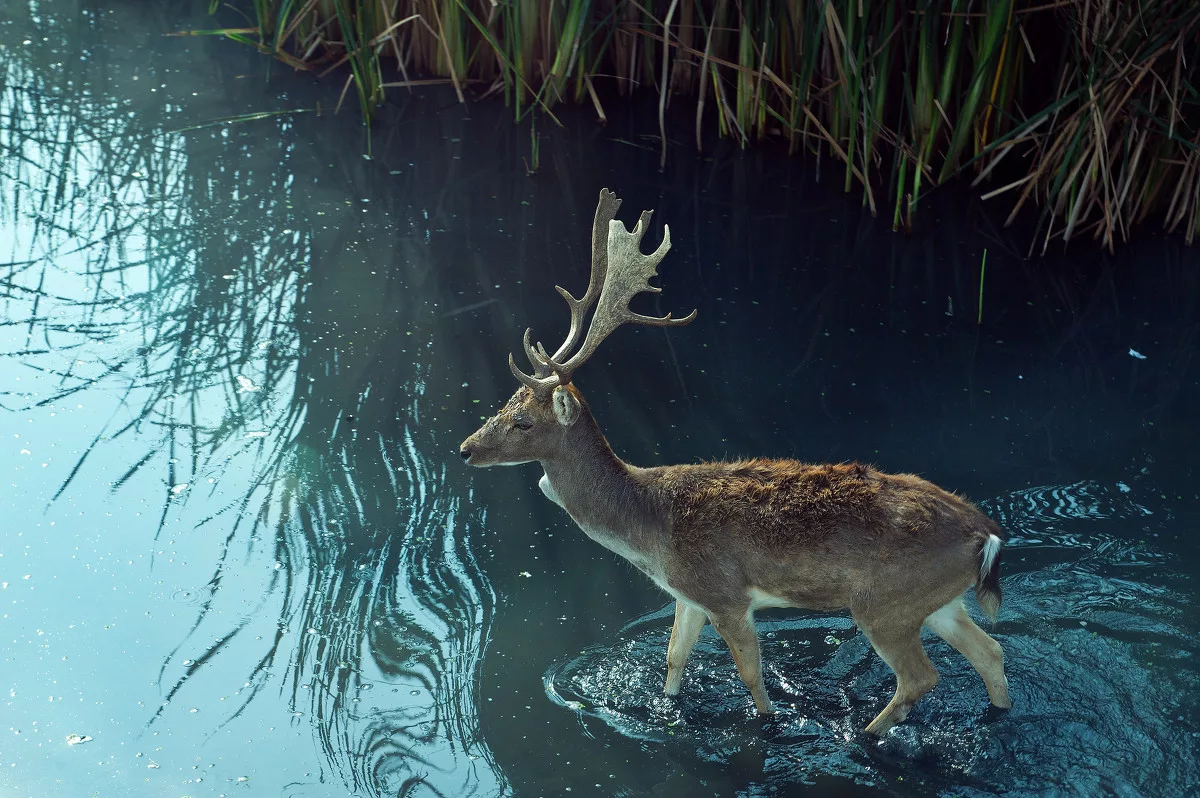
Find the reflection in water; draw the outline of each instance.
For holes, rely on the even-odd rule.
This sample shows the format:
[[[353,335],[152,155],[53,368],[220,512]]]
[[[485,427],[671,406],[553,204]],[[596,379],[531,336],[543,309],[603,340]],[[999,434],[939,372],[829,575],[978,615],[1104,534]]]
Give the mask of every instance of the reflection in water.
[[[979,205],[948,199],[939,227],[899,238],[797,162],[720,148],[700,159],[679,147],[666,174],[637,143],[635,123],[614,108],[606,130],[584,115],[542,140],[540,174],[524,176],[530,136],[495,105],[459,106],[453,94],[396,95],[404,113],[375,127],[372,161],[362,157],[354,118],[290,112],[316,103],[296,76],[266,78],[267,59],[215,39],[161,39],[160,32],[210,26],[212,21],[159,18],[166,4],[42,5],[1,1],[0,42],[27,41],[0,62],[0,418],[21,421],[19,441],[0,448],[0,469],[18,488],[0,497],[0,556],[4,676],[0,788],[23,794],[221,795],[573,794],[679,796],[837,790],[977,795],[1007,788],[1085,792],[1195,792],[1196,642],[1194,579],[1195,374],[1200,273],[1187,250],[1154,240],[1127,261],[1022,264]],[[768,615],[762,625],[772,692],[796,705],[762,727],[752,716],[723,643],[702,639],[678,702],[660,697],[669,616],[652,613],[615,636],[611,630],[663,601],[655,587],[586,539],[536,490],[536,465],[468,479],[452,448],[515,386],[504,359],[527,325],[548,338],[567,321],[552,284],[580,287],[596,190],[607,184],[655,208],[676,234],[669,290],[701,317],[685,336],[615,335],[583,385],[617,451],[641,465],[749,455],[875,461],[887,471],[920,470],[940,485],[997,498],[984,503],[1015,537],[1004,558],[1006,605],[999,625],[1019,706],[1011,714],[988,712],[982,684],[962,658],[931,640],[944,682],[883,745],[866,745],[856,733],[891,690],[890,674],[843,617]],[[982,247],[990,247],[983,325],[975,324]],[[68,749],[67,732],[94,738]]]
[[[463,534],[477,525],[460,517],[459,502],[445,484],[445,474],[431,468],[407,432],[397,444],[369,437],[359,447],[335,442],[330,453],[321,453],[296,439],[271,476],[276,489],[263,498],[255,533],[275,538],[283,600],[278,633],[248,678],[257,687],[269,684],[272,671],[285,677],[293,710],[310,717],[327,758],[355,789],[370,794],[421,794],[417,784],[439,795],[469,795],[478,790],[480,776],[469,763],[482,759],[484,773],[489,767],[487,748],[476,739],[474,688],[478,655],[484,648],[494,600]],[[206,656],[215,654],[249,624],[248,618]],[[185,689],[182,680],[171,691]]]
[[[455,796],[503,792],[503,781],[478,733],[475,688],[495,600],[471,547],[483,517],[462,507],[463,485],[450,482],[417,418],[426,367],[390,361],[407,336],[428,339],[417,294],[392,299],[387,322],[345,318],[361,343],[330,342],[345,310],[372,303],[310,288],[341,268],[330,234],[362,223],[340,200],[314,215],[299,206],[294,127],[286,114],[258,121],[253,144],[238,124],[185,125],[177,104],[147,108],[109,100],[137,87],[99,84],[121,74],[128,82],[156,77],[136,68],[87,72],[87,57],[62,69],[63,52],[78,52],[52,20],[22,10],[30,41],[0,66],[0,211],[10,244],[0,282],[7,326],[25,330],[24,343],[5,352],[9,369],[50,390],[5,392],[5,409],[54,410],[84,395],[111,408],[55,492],[55,501],[94,482],[88,463],[101,449],[124,458],[123,472],[108,479],[111,496],[158,484],[153,540],[194,532],[216,542],[204,578],[169,592],[194,618],[160,669],[164,698],[147,719],[152,739],[202,702],[216,733],[274,690],[286,697],[294,722],[309,723],[327,764],[287,789],[298,795],[331,776],[358,794]],[[370,294],[370,279],[343,279],[340,285]],[[153,548],[163,568],[175,541]],[[227,680],[231,671],[238,684],[204,682],[210,671]],[[410,271],[427,272],[429,264],[414,256]],[[211,167],[249,160],[253,168]]]
[[[881,744],[856,733],[892,691],[892,676],[847,619],[838,616],[760,619],[769,690],[783,699],[778,717],[759,723],[722,642],[706,626],[677,701],[661,695],[671,606],[643,617],[623,629],[614,644],[598,645],[551,669],[544,678],[549,698],[579,714],[585,729],[591,717],[632,738],[690,748],[701,759],[751,768],[750,780],[768,789],[798,782],[814,784],[833,776],[888,792],[967,795],[1016,794],[1164,794],[1200,780],[1193,730],[1181,720],[1196,713],[1196,678],[1174,666],[1200,655],[1200,632],[1189,617],[1187,594],[1162,584],[1183,581],[1150,546],[1108,539],[1094,529],[1056,530],[1047,520],[1094,526],[1097,520],[1134,521],[1153,513],[1138,500],[1153,493],[1123,483],[1112,491],[1093,482],[1025,490],[981,503],[1015,534],[1005,553],[1005,600],[995,634],[1004,647],[1014,709],[1004,712],[989,707],[984,687],[965,659],[930,634],[925,644],[943,680]],[[1141,582],[1146,565],[1156,565],[1156,585]]]

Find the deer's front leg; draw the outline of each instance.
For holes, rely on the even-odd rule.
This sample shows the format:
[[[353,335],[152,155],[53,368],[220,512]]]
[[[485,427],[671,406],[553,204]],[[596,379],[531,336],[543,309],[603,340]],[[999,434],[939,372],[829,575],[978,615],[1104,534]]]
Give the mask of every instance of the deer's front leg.
[[[750,690],[757,710],[760,715],[768,715],[774,712],[773,706],[766,693],[762,675],[761,656],[752,611],[748,607],[745,611],[712,616],[711,620],[715,629],[727,643],[731,651],[740,677]]]
[[[667,674],[664,692],[670,696],[678,695],[685,666],[707,619],[706,613],[698,607],[677,600],[674,620],[667,653]]]

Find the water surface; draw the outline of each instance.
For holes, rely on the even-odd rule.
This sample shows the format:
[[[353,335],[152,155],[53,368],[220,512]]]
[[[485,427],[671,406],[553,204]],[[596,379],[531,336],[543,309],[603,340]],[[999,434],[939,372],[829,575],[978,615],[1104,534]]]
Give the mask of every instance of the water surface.
[[[603,129],[584,111],[564,111],[561,131],[540,123],[540,170],[529,176],[530,133],[497,104],[458,105],[452,92],[398,93],[368,140],[352,113],[331,114],[339,82],[314,83],[231,43],[160,35],[212,23],[135,5],[5,3],[0,28],[0,457],[0,627],[1,785],[11,795],[595,795],[942,794],[1183,794],[1197,789],[1196,430],[1199,256],[1149,227],[1116,258],[1079,243],[1070,254],[1026,261],[1029,239],[962,194],[938,197],[913,236],[896,236],[840,191],[833,166],[723,145],[697,159],[684,126],[665,174],[642,124],[618,115]],[[620,329],[577,377],[616,451],[638,465],[754,455],[871,462],[886,470],[915,472],[978,501],[1014,535],[1004,558],[1005,605],[994,631],[1006,651],[1014,710],[988,710],[984,687],[963,658],[928,640],[943,682],[881,743],[857,735],[892,693],[892,676],[844,617],[772,611],[761,622],[769,690],[783,711],[761,723],[722,643],[706,630],[676,701],[661,696],[671,607],[648,580],[587,539],[536,489],[537,467],[468,471],[455,447],[516,388],[505,361],[527,325],[550,342],[568,319],[552,285],[585,286],[591,213],[604,185],[624,196],[623,218],[656,207],[654,240],[669,222],[675,246],[660,270],[665,292],[639,306],[647,312],[700,310],[687,329]],[[978,265],[989,251],[980,325]]]

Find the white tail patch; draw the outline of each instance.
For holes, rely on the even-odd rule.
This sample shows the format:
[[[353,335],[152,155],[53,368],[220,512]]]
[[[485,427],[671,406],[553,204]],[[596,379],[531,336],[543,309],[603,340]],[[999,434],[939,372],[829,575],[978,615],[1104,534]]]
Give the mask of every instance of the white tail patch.
[[[1002,540],[994,534],[990,534],[984,544],[982,551],[982,556],[979,577],[981,581],[986,578],[988,574],[992,569],[999,554],[1000,549],[1002,545]]]

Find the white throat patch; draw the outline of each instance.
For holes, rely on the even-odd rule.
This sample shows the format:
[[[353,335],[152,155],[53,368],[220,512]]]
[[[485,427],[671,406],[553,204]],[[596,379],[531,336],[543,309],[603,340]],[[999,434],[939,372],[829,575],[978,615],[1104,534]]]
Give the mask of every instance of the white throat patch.
[[[546,497],[556,504],[565,509],[565,506],[551,484],[545,472],[538,482],[538,486]]]

